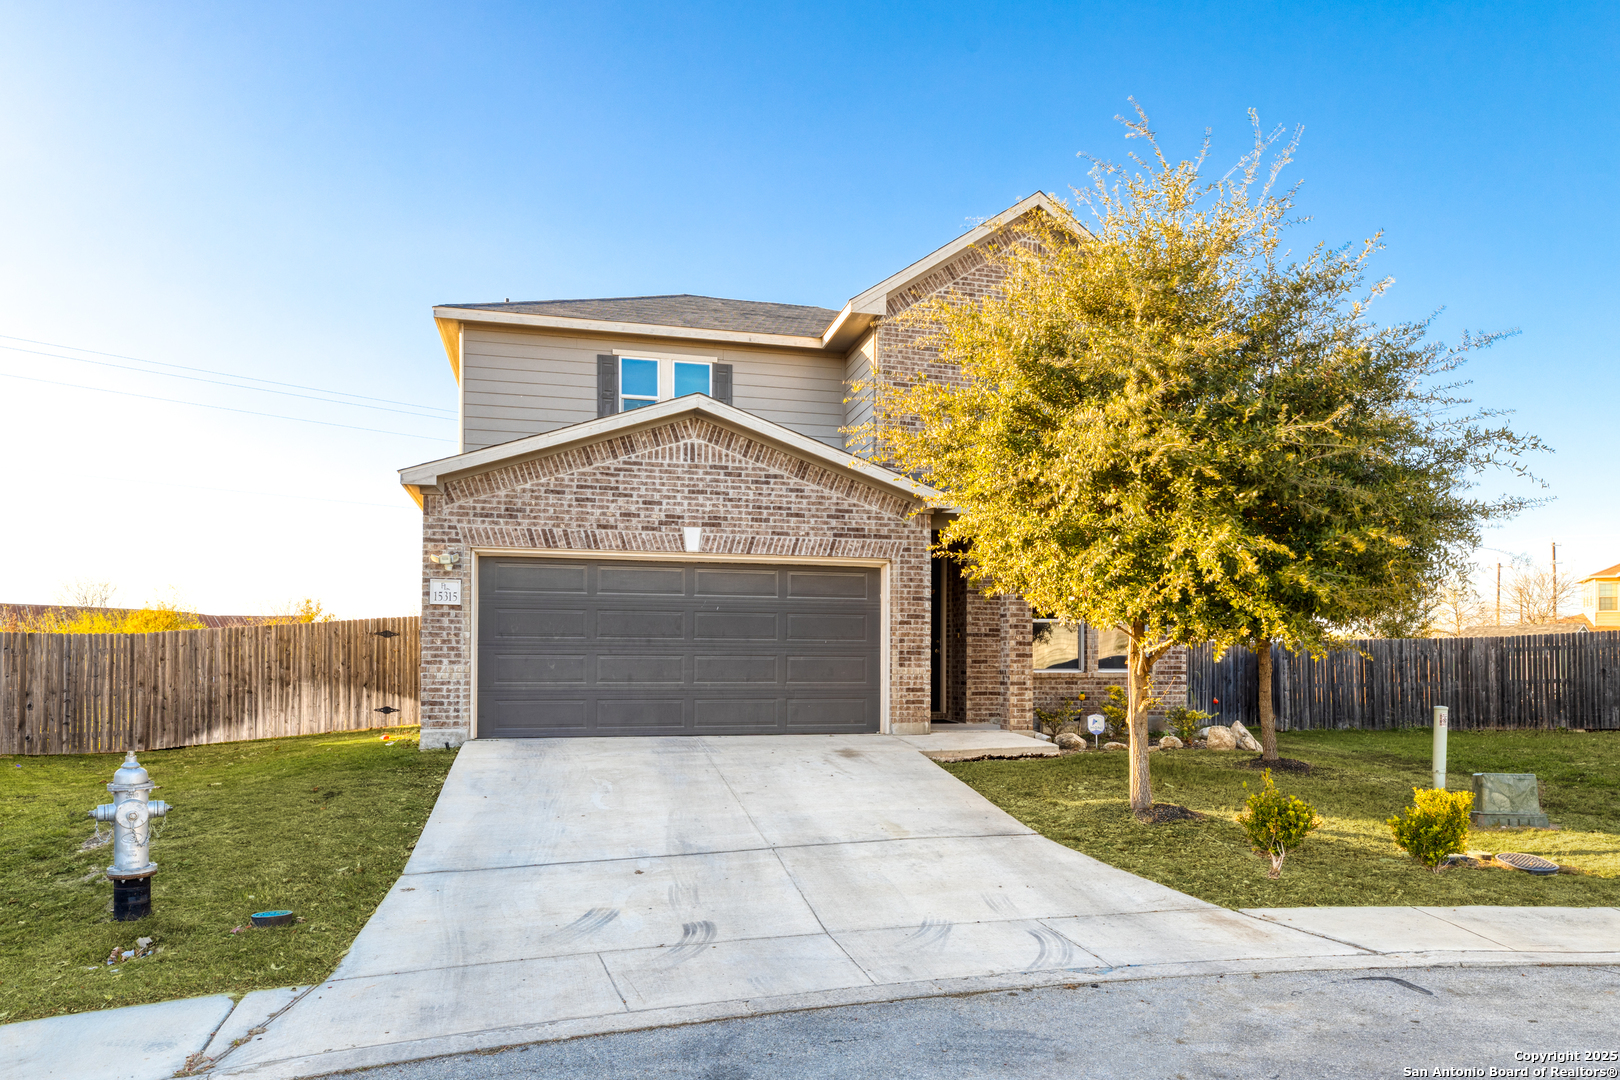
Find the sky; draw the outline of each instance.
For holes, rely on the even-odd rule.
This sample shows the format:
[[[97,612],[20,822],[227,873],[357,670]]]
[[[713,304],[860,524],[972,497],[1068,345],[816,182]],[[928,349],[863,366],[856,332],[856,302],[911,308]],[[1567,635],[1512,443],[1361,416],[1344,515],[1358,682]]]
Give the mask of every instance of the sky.
[[[435,303],[686,293],[833,307],[1037,189],[1063,195],[1086,182],[1087,154],[1119,161],[1129,150],[1116,117],[1140,102],[1171,155],[1192,156],[1210,127],[1213,167],[1225,170],[1249,140],[1247,111],[1304,133],[1289,179],[1300,181],[1297,247],[1384,237],[1374,270],[1396,282],[1372,314],[1385,323],[1434,314],[1436,336],[1518,329],[1467,366],[1473,397],[1555,448],[1530,462],[1545,488],[1485,476],[1482,491],[1536,494],[1551,500],[1488,532],[1480,564],[1526,555],[1583,574],[1620,562],[1620,507],[1612,474],[1620,369],[1615,336],[1620,230],[1620,9],[1611,4],[597,4],[0,4],[0,454],[10,466],[0,528],[9,549],[0,602],[56,603],[73,580],[108,580],[125,606],[170,599],[210,614],[259,614],[310,596],[343,618],[412,614],[418,606],[420,518],[396,470],[455,452],[455,383],[430,316]]]

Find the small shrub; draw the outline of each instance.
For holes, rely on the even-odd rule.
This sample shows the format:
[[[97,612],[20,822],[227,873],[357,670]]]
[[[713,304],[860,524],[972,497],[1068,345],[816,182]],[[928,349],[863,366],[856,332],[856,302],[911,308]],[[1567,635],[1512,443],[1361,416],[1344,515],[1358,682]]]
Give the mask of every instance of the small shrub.
[[[1255,853],[1267,855],[1272,865],[1267,875],[1274,879],[1279,877],[1287,852],[1300,844],[1322,822],[1311,807],[1298,797],[1286,795],[1277,790],[1268,768],[1263,774],[1264,789],[1248,795],[1246,812],[1237,817]]]
[[[1128,693],[1123,686],[1113,685],[1108,688],[1105,702],[1097,709],[1107,720],[1107,734],[1111,736],[1128,734]]]
[[[1180,706],[1176,706],[1167,711],[1165,719],[1172,732],[1185,743],[1190,743],[1194,738],[1198,730],[1206,725],[1214,715]]]
[[[1068,725],[1077,723],[1081,720],[1082,705],[1087,695],[1081,694],[1075,698],[1063,703],[1052,709],[1035,708],[1034,712],[1038,728],[1054,738]]]
[[[1436,872],[1447,855],[1462,851],[1469,831],[1469,816],[1473,800],[1472,792],[1414,788],[1414,805],[1406,808],[1402,813],[1387,820],[1397,846],[1415,859]]]

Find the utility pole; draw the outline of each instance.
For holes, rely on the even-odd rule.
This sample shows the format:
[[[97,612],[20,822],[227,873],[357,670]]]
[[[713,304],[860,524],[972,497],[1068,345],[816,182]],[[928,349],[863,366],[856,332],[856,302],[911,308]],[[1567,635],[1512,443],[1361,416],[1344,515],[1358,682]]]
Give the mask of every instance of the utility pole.
[[[1552,622],[1556,623],[1558,619],[1558,611],[1559,603],[1557,573],[1556,551],[1557,547],[1556,542],[1551,542],[1551,594]]]
[[[1499,560],[1496,565],[1496,590],[1495,613],[1495,625],[1499,633],[1501,625],[1501,573],[1502,565]]]

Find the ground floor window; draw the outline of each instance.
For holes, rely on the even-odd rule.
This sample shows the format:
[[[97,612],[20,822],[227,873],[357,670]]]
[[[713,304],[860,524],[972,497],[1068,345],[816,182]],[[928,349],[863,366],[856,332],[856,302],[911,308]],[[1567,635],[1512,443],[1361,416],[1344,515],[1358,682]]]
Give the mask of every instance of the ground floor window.
[[[1047,617],[1037,613],[1033,620],[1032,647],[1033,669],[1038,670],[1078,670],[1082,668],[1084,636],[1083,625]]]
[[[1124,630],[1116,628],[1096,631],[1098,651],[1097,670],[1125,670],[1127,666],[1127,656],[1130,639]]]
[[[1126,670],[1129,639],[1125,631],[1120,629],[1101,630],[1081,623],[1069,622],[1035,611],[1032,621],[1032,668],[1037,671],[1085,670],[1088,646],[1095,646],[1095,671]]]

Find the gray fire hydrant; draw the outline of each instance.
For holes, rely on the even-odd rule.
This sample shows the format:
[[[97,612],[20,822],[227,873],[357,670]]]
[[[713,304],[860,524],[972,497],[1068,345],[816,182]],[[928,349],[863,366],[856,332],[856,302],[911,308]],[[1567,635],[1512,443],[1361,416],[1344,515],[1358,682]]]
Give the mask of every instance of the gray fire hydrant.
[[[114,794],[114,802],[95,807],[88,812],[96,822],[112,822],[113,863],[105,873],[114,884],[113,913],[115,921],[135,921],[150,914],[150,885],[157,866],[149,860],[152,819],[164,817],[170,808],[164,801],[149,799],[154,786],[145,768],[138,763],[132,750],[106,788]]]

